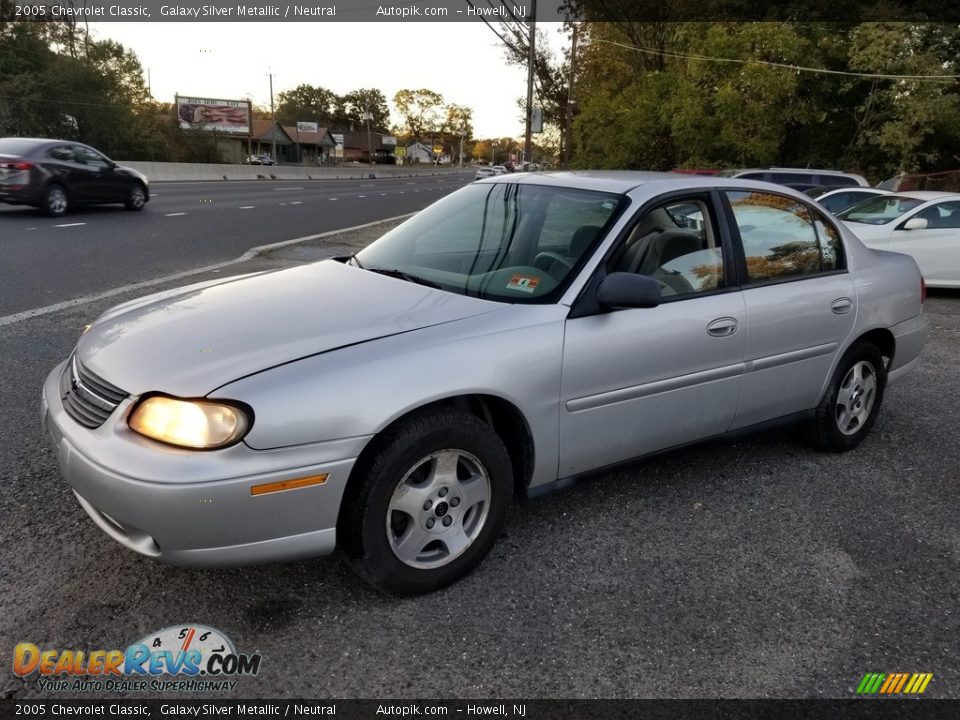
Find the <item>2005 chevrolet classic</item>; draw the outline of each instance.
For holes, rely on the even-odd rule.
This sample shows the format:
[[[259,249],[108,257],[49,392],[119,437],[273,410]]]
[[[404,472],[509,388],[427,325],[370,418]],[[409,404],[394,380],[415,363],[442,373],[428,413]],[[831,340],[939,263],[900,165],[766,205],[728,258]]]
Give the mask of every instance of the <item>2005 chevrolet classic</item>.
[[[382,590],[399,595],[430,591],[456,580],[477,565],[495,542],[515,494],[536,494],[591,471],[665,449],[784,418],[807,422],[814,442],[827,451],[851,450],[870,432],[886,387],[916,366],[927,335],[923,280],[911,257],[869,250],[814,202],[793,190],[762,182],[648,173],[559,173],[499,176],[473,183],[424,210],[352,257],[195,285],[119,305],[94,322],[67,360],[52,370],[43,390],[43,415],[65,477],[93,522],[119,543],[146,556],[184,565],[240,564],[324,555],[339,545],[364,578]]]

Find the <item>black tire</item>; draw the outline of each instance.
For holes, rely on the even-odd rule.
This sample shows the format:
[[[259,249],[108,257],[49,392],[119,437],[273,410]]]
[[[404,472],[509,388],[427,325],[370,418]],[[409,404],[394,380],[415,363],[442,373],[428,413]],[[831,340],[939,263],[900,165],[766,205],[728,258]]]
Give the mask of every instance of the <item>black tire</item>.
[[[854,448],[861,443],[873,426],[881,406],[886,382],[886,373],[883,358],[877,347],[866,341],[859,341],[848,349],[839,362],[827,390],[816,409],[811,438],[820,449],[830,452],[843,452]],[[862,379],[858,381],[854,369],[859,366]],[[872,376],[872,383],[867,379]]]
[[[380,591],[397,596],[409,596],[431,592],[454,582],[473,570],[489,552],[506,522],[513,491],[512,465],[503,442],[490,426],[471,414],[452,408],[437,408],[413,415],[385,431],[359,462],[344,497],[338,525],[338,544],[361,577]],[[468,473],[463,464],[485,473],[489,481],[489,500],[468,508],[465,495],[462,509],[441,511],[445,496],[453,508],[461,502],[456,496],[464,487],[457,482],[449,493],[435,498],[430,513],[424,508],[418,519],[390,509],[396,493],[423,472],[425,489],[436,488],[439,481],[430,482],[427,469],[432,455],[449,455],[450,451],[463,454],[456,461],[457,474]],[[437,520],[447,523],[446,513],[450,513],[450,532],[455,534],[459,527],[465,537],[472,522],[475,534],[459,555],[442,557],[449,547],[443,540],[431,540],[421,552],[440,554],[438,567],[414,567],[399,558],[392,545],[406,529],[426,537],[428,532],[448,533]],[[402,527],[393,535],[398,518]]]
[[[142,210],[146,202],[146,191],[142,183],[136,182],[129,188],[127,197],[124,202],[126,209],[132,211],[138,211]]]
[[[51,217],[61,217],[66,214],[69,208],[69,197],[65,188],[61,185],[57,183],[50,183],[44,191],[42,205],[42,209],[45,214]]]

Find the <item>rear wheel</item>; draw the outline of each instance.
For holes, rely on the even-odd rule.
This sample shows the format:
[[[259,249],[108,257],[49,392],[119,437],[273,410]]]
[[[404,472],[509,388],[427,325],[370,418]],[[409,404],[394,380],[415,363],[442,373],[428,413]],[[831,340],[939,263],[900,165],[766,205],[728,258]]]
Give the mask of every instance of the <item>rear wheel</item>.
[[[437,409],[409,417],[376,441],[377,445],[357,469],[362,474],[353,490],[345,498],[338,535],[347,556],[364,579],[382,591],[396,595],[413,595],[430,592],[453,582],[472,570],[491,549],[506,521],[513,490],[512,468],[507,450],[491,427],[472,415],[453,409]]]
[[[886,378],[883,359],[878,349],[872,343],[860,341],[849,348],[839,363],[827,391],[816,410],[813,431],[815,443],[823,450],[834,452],[849,450],[860,444],[874,424],[882,402]]]
[[[54,183],[47,186],[44,192],[42,209],[48,216],[55,217],[60,217],[65,215],[69,207],[69,200],[66,190],[59,184]]]
[[[128,195],[124,203],[127,210],[136,211],[142,210],[146,202],[146,193],[144,187],[137,181],[129,190]]]

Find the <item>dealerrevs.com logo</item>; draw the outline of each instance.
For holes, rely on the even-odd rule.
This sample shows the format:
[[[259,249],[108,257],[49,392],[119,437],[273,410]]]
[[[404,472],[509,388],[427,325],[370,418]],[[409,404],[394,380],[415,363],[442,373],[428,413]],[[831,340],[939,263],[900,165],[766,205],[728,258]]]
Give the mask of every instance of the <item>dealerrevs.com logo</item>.
[[[44,649],[30,642],[17,643],[14,650],[13,669],[15,674],[23,678],[37,672],[36,688],[41,691],[102,692],[153,692],[232,691],[238,683],[237,677],[258,675],[262,658],[260,654],[242,654],[237,652],[232,641],[218,630],[206,626],[185,624],[166,628],[146,636],[123,650],[117,649],[70,650]]]

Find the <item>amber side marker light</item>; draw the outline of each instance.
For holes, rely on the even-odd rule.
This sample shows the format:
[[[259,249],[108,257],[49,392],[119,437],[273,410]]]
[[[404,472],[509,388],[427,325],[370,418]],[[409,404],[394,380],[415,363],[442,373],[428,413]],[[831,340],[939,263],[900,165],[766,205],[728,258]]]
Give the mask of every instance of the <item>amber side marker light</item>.
[[[325,483],[328,477],[328,473],[314,476],[288,480],[252,486],[250,491],[253,496],[301,488],[316,485],[321,485]]]

